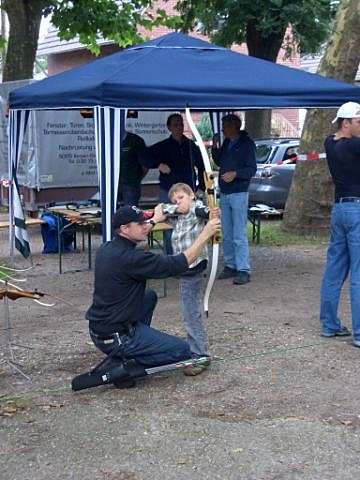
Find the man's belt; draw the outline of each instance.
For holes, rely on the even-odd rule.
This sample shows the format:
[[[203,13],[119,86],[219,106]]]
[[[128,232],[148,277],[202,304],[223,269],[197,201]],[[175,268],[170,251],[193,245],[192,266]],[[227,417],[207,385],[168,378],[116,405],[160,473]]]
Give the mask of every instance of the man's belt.
[[[95,337],[96,339],[101,341],[105,343],[111,343],[115,340],[119,341],[119,339],[123,336],[132,337],[135,333],[135,326],[133,325],[129,325],[119,330],[119,331],[107,334],[98,334],[96,333],[90,328],[91,335]]]
[[[348,202],[353,203],[360,203],[360,197],[342,197],[335,200],[335,203],[344,203]]]

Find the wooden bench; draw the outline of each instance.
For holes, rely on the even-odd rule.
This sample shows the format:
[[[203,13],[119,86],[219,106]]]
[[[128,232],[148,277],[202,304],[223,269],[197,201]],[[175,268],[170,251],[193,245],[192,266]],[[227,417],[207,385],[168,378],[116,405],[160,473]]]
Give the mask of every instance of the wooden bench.
[[[45,223],[42,219],[36,218],[26,218],[25,221],[26,226],[30,226],[29,227],[43,224]],[[0,229],[9,228],[9,221],[1,221],[0,224]]]

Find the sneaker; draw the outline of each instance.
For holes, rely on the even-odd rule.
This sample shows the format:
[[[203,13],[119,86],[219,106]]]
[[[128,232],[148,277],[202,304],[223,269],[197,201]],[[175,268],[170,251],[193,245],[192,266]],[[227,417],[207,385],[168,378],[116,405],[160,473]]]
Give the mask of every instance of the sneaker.
[[[222,272],[218,275],[218,279],[220,280],[222,279],[226,279],[230,278],[235,277],[236,273],[237,273],[236,269],[230,268],[232,267],[225,266]]]
[[[356,347],[360,348],[360,340],[355,340],[354,338],[353,343],[353,345]]]
[[[210,357],[205,358],[203,357],[199,357],[201,358],[201,362],[195,363],[184,368],[183,372],[185,376],[195,376],[200,374],[208,368],[211,363],[211,361]]]
[[[344,326],[342,326],[340,330],[333,332],[330,333],[326,332],[321,332],[321,336],[329,338],[332,337],[337,337],[337,336],[341,337],[350,336],[351,334],[351,332]],[[360,345],[360,342],[359,343]]]
[[[250,274],[246,271],[237,271],[233,281],[234,284],[238,285],[242,285],[247,283],[250,282]]]

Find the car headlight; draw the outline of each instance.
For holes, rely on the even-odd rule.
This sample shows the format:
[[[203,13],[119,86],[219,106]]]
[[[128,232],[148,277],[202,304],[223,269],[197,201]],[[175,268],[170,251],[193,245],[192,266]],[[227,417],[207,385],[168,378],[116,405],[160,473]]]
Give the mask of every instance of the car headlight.
[[[257,178],[268,178],[274,175],[271,167],[269,164],[269,166],[265,166],[257,169],[255,176]]]

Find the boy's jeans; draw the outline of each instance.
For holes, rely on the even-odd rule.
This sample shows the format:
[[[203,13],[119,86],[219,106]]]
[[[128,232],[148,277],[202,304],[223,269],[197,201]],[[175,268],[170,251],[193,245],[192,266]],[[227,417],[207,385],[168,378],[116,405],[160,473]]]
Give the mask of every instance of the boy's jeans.
[[[207,338],[202,311],[202,296],[203,272],[193,276],[186,276],[180,277],[179,287],[180,299],[182,310],[184,323],[187,333],[187,339],[190,346],[191,353],[197,356],[201,356],[208,355],[207,350]]]

